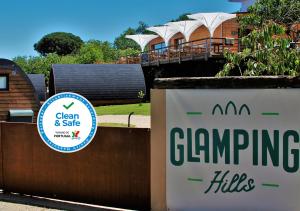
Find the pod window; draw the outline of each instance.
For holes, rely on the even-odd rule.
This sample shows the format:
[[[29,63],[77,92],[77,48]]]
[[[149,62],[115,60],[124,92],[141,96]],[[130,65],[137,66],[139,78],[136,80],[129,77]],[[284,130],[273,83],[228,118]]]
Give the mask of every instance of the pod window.
[[[7,91],[8,89],[8,75],[0,75],[0,91]]]

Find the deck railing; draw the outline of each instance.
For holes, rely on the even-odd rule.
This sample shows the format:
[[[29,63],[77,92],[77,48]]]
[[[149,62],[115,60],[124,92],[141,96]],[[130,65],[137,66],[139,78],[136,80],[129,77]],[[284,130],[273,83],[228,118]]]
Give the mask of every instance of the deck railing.
[[[239,39],[229,38],[205,38],[201,39],[176,45],[172,45],[167,47],[160,48],[147,51],[144,52],[139,55],[132,55],[119,61],[119,63],[135,64],[140,63],[145,65],[149,65],[155,63],[168,63],[199,59],[204,58],[223,55],[224,51],[239,52],[241,48]]]
[[[291,45],[291,47],[296,49],[300,49],[300,42],[292,42]]]
[[[181,45],[173,45],[157,49],[146,51],[138,55],[132,55],[125,58],[120,59],[118,63],[125,64],[132,64],[153,65],[170,63],[177,62],[194,60],[201,59],[207,59],[210,57],[214,57],[223,56],[225,51],[234,52],[239,52],[244,49],[241,44],[240,39],[228,38],[205,38],[197,40],[180,44]],[[292,42],[290,47],[300,50],[300,42]]]

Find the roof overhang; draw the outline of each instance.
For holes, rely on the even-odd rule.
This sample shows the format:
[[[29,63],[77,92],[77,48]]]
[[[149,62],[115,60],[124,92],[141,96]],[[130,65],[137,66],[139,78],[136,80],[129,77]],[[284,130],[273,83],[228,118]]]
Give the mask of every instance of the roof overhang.
[[[200,21],[196,20],[186,20],[188,21],[171,22],[167,23],[167,25],[172,27],[176,29],[181,32],[184,36],[187,42],[189,41],[191,36],[193,32],[201,26],[204,24]]]
[[[169,42],[172,37],[179,32],[181,32],[176,28],[171,26],[165,25],[164,26],[152,27],[147,28],[147,30],[154,32],[164,39],[166,46],[169,46]]]
[[[220,25],[224,22],[228,20],[236,18],[236,14],[232,14],[220,12],[216,13],[198,13],[190,15],[188,15],[189,18],[197,20],[203,23],[203,25],[205,25],[209,31],[211,36],[213,36],[214,32],[217,28]]]
[[[134,40],[141,48],[141,49],[143,52],[145,48],[148,44],[148,43],[155,39],[159,37],[158,35],[150,35],[139,34],[135,35],[126,35],[126,38]]]

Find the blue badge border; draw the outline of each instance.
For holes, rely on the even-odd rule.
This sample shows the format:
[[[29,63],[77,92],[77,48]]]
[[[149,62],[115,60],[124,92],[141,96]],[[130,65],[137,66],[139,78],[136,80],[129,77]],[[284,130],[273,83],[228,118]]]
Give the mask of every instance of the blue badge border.
[[[93,107],[89,101],[87,99],[80,95],[75,93],[67,92],[63,92],[65,93],[60,93],[55,95],[47,100],[43,105],[39,112],[37,120],[38,131],[43,141],[51,148],[56,151],[66,153],[71,153],[76,152],[83,149],[84,148],[92,141],[96,133],[97,129],[97,116],[95,111]],[[78,145],[71,147],[64,147],[54,144],[46,135],[44,131],[43,124],[43,119],[45,112],[50,105],[54,102],[63,98],[72,98],[77,100],[83,103],[88,109],[89,110],[92,117],[92,127],[88,137],[82,142]]]

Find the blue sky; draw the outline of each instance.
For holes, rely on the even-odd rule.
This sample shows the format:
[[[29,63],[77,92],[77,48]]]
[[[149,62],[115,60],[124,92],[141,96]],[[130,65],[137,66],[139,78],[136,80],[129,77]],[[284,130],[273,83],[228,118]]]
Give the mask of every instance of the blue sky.
[[[241,4],[235,3],[230,3],[226,0],[129,0],[1,0],[0,27],[0,58],[12,58],[19,55],[24,56],[37,55],[32,46],[45,34],[58,31],[70,32],[79,36],[85,41],[91,39],[105,40],[113,42],[114,38],[124,31],[128,26],[136,27],[139,21],[143,21],[150,25],[162,24],[184,13],[209,12],[234,12],[239,10]]]

